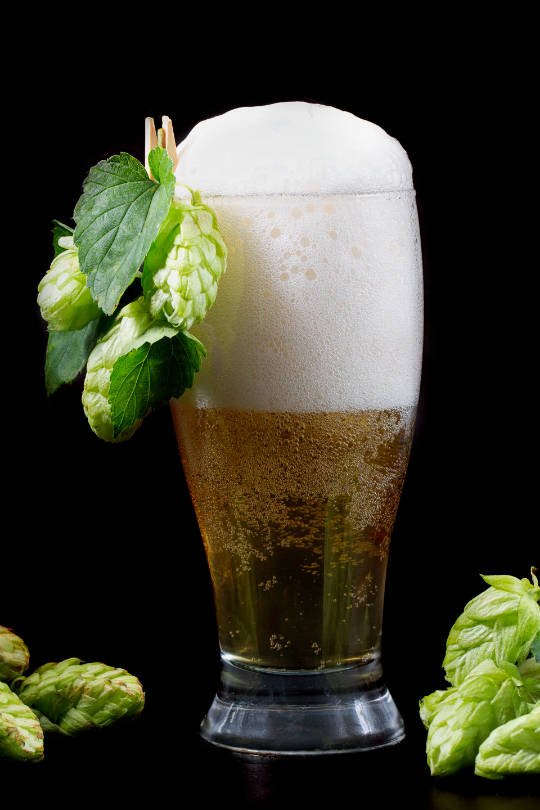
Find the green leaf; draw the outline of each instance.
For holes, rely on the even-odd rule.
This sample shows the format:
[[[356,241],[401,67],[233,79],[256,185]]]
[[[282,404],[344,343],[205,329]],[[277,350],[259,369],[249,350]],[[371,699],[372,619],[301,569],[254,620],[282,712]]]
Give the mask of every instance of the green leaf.
[[[58,240],[62,237],[69,236],[73,236],[74,230],[69,226],[62,223],[55,219],[54,218],[52,231],[53,235],[53,240],[54,258],[55,256],[67,249],[59,245]]]
[[[193,384],[194,374],[200,370],[201,361],[206,352],[202,344],[188,333],[180,332],[172,337],[165,337],[155,342],[146,342],[137,349],[121,357],[114,365],[110,380],[109,397],[114,436],[118,436],[137,421],[147,415],[150,410],[174,397],[178,397]]]
[[[172,166],[172,161],[167,152],[164,148],[158,146],[149,152],[148,160],[151,172],[156,181],[164,185],[170,193],[172,198],[176,181]]]
[[[527,714],[509,721],[493,730],[481,745],[475,763],[475,773],[480,776],[491,779],[501,779],[506,775],[529,774],[540,774],[540,702]]]
[[[100,333],[109,319],[101,315],[79,330],[59,332],[50,331],[49,336],[45,364],[45,381],[47,393],[50,397],[62,384],[72,382],[83,369]]]
[[[133,280],[161,226],[167,214],[174,190],[174,176],[172,172],[172,161],[160,146],[150,153],[149,162],[162,182],[151,181],[143,165],[132,156],[123,152],[99,163],[91,169],[83,187],[83,193],[75,208],[74,217],[76,224],[74,239],[78,248],[81,270],[88,275],[88,285],[94,298],[105,313],[111,314],[117,306],[121,296]]]

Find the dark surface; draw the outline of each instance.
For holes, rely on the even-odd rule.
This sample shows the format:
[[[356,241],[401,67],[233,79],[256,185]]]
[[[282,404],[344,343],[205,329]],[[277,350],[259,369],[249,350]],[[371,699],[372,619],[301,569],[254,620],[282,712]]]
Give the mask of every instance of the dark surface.
[[[138,806],[146,795],[179,806],[194,791],[189,808],[232,798],[237,808],[257,803],[391,807],[399,803],[442,810],[529,810],[538,807],[538,782],[516,780],[493,784],[470,775],[443,781],[429,778],[424,753],[425,735],[417,715],[418,698],[444,684],[440,665],[447,631],[467,600],[482,588],[479,572],[525,575],[538,559],[537,480],[533,474],[538,432],[528,382],[536,363],[536,298],[529,292],[535,246],[522,200],[529,189],[531,87],[526,65],[507,59],[504,47],[490,47],[486,30],[471,33],[469,19],[446,47],[436,38],[413,49],[384,42],[375,55],[338,40],[335,57],[325,20],[300,52],[297,39],[279,33],[279,71],[264,40],[251,46],[234,36],[235,21],[219,21],[219,45],[206,30],[203,39],[186,45],[180,19],[168,28],[159,14],[131,40],[129,23],[95,27],[96,39],[81,40],[80,29],[41,30],[25,52],[30,74],[7,83],[4,105],[12,132],[4,144],[4,179],[12,208],[2,290],[5,310],[2,411],[5,441],[3,497],[4,524],[0,562],[0,623],[14,628],[29,643],[33,666],[74,655],[124,667],[141,677],[148,704],[140,721],[74,741],[47,741],[47,758],[37,766],[0,763],[1,798],[24,787],[25,797],[54,799],[61,806],[97,799],[101,806]],[[218,655],[210,581],[167,410],[154,414],[128,444],[112,447],[98,441],[85,425],[78,382],[46,400],[42,370],[46,336],[35,301],[37,283],[50,263],[50,219],[69,220],[89,166],[122,149],[143,158],[143,117],[170,114],[179,140],[198,120],[238,106],[295,99],[332,104],[378,123],[404,144],[413,164],[422,235],[426,288],[425,358],[420,410],[414,447],[392,543],[385,608],[383,656],[387,682],[407,722],[407,743],[375,754],[275,761],[235,757],[199,742],[196,731],[217,687]],[[136,61],[119,47],[101,48],[105,29],[125,38],[142,57]]]

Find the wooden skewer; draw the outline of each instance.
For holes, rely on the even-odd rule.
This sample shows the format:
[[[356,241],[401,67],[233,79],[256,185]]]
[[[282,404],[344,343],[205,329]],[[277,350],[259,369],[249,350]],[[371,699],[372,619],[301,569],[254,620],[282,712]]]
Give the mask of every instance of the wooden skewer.
[[[171,119],[167,116],[162,116],[162,127],[165,134],[165,147],[172,161],[173,172],[176,168],[178,163],[178,158],[176,149],[176,145],[173,127]]]
[[[145,120],[145,166],[150,178],[154,179],[151,174],[148,160],[148,156],[151,150],[155,148],[158,144],[157,134],[153,118],[148,116]]]

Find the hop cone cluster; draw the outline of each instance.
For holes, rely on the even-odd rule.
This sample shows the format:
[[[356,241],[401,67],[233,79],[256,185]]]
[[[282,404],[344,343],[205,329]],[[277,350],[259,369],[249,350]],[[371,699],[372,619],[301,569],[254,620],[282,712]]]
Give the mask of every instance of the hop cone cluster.
[[[166,319],[172,326],[186,330],[203,319],[216,298],[218,281],[226,268],[227,249],[219,231],[215,213],[211,208],[199,202],[195,194],[192,205],[173,199],[169,212],[145,260],[143,275],[143,290],[152,316],[156,319]]]
[[[0,682],[0,757],[23,760],[39,760],[43,758],[44,744],[44,735],[38,719],[31,709],[23,703],[5,683]]]
[[[0,625],[0,680],[9,683],[15,678],[23,673],[28,668],[29,662],[29,652],[27,647],[23,640],[9,629]]]
[[[58,663],[49,663],[39,668],[27,678],[18,679],[13,685],[22,701],[32,708],[42,719],[42,724],[46,730],[55,729],[69,736],[93,727],[104,727],[122,718],[140,713],[144,706],[144,692],[138,679],[122,669],[116,669],[100,663],[81,663],[80,659],[70,658]]]
[[[57,331],[79,330],[100,314],[100,310],[97,304],[93,299],[90,291],[86,284],[86,277],[79,268],[78,249],[74,246],[73,237],[61,237],[58,244],[67,248],[55,257],[49,269],[38,285],[38,302],[42,316],[47,322],[49,329]]]
[[[427,698],[427,704],[421,711],[422,720],[429,728],[426,751],[431,774],[448,775],[474,763],[480,745],[496,727],[530,711],[530,696],[516,666],[504,662],[498,666],[492,660],[486,660],[476,667],[459,686]]]
[[[540,731],[535,705],[540,698],[540,588],[533,568],[530,581],[507,575],[483,576],[489,588],[469,602],[451,629],[447,641],[446,655],[443,663],[447,680],[454,685],[426,696],[420,703],[420,716],[428,732],[426,751],[431,773],[439,775],[451,774],[465,767],[474,765],[476,774],[489,778],[498,778],[509,773],[538,773],[540,766]]]

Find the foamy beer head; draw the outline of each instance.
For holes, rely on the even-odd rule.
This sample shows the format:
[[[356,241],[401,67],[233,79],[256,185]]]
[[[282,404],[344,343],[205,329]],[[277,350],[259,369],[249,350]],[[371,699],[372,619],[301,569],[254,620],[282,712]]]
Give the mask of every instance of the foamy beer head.
[[[376,125],[331,107],[297,102],[237,109],[198,124],[178,147],[177,181],[200,191],[204,200],[215,209],[229,253],[228,271],[221,281],[216,302],[202,324],[192,329],[209,350],[193,389],[184,395],[183,403],[199,407],[281,412],[336,412],[409,407],[417,402],[421,360],[422,326],[421,264],[417,218],[410,163],[401,145]]]

